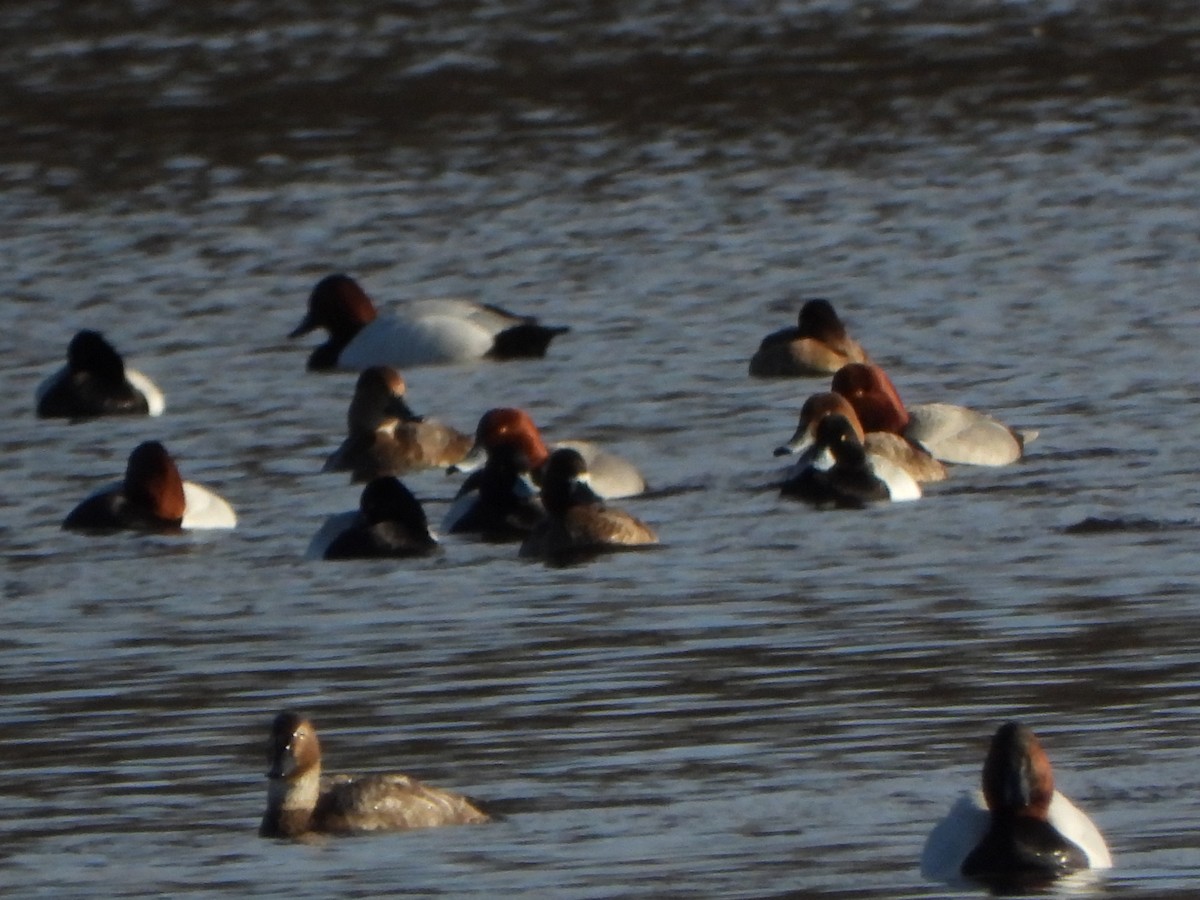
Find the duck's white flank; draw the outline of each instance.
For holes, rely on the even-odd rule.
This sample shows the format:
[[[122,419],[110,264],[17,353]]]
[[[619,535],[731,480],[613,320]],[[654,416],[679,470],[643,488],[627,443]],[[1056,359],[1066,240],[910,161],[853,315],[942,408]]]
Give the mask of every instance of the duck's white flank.
[[[194,482],[184,481],[183,486],[185,498],[185,511],[181,524],[183,529],[221,529],[234,528],[237,524],[237,517],[230,504],[214,492],[207,488]]]

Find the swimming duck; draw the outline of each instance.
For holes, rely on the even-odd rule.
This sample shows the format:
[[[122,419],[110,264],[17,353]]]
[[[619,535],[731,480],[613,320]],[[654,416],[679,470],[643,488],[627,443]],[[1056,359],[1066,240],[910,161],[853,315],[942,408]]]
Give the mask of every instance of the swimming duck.
[[[569,447],[581,454],[587,463],[593,491],[604,499],[618,499],[644,493],[647,484],[640,472],[629,460],[601,449],[592,442],[571,440],[556,442],[551,449],[545,443],[537,427],[527,412],[518,408],[495,408],[485,413],[478,423],[473,446],[465,458],[454,467],[455,471],[468,472],[482,465],[490,453],[498,446],[507,445],[515,447],[527,463],[536,483],[540,483],[543,468],[553,448]]]
[[[308,370],[360,370],[377,364],[403,368],[421,365],[458,363],[484,359],[500,360],[544,356],[551,340],[569,328],[541,326],[533,317],[518,316],[492,305],[457,299],[433,299],[402,304],[393,315],[379,317],[371,300],[355,279],[341,273],[327,276],[317,283],[309,297],[307,314],[288,337],[295,338],[320,327],[329,331],[330,339],[312,352],[307,363]]]
[[[458,534],[478,534],[486,541],[521,540],[545,519],[545,511],[540,498],[540,488],[533,482],[529,462],[519,445],[511,443],[499,443],[488,451],[483,468],[472,471],[460,489],[444,518],[441,527],[444,532]]]
[[[858,508],[869,502],[914,500],[921,496],[921,489],[912,476],[887,458],[869,456],[851,422],[844,416],[834,413],[823,417],[818,424],[813,452],[813,462],[785,482],[781,488],[781,495],[804,500],[819,506]],[[822,458],[827,453],[831,458]]]
[[[160,441],[147,441],[136,447],[129,457],[123,482],[103,488],[82,501],[65,519],[62,528],[85,530],[109,530],[124,529],[168,533],[184,530],[233,528],[237,521],[233,509],[225,500],[206,487],[182,479],[174,461]]]
[[[571,448],[559,448],[551,454],[545,466],[541,496],[548,517],[525,540],[520,549],[521,557],[540,557],[555,560],[579,553],[587,553],[659,543],[657,535],[648,525],[624,511],[606,507],[601,499],[591,488],[587,466],[582,454]]]
[[[791,439],[773,451],[776,456],[800,453],[800,459],[791,474],[795,475],[812,463],[816,446],[816,433],[820,423],[825,417],[834,414],[844,416],[851,425],[869,457],[886,459],[903,469],[917,482],[936,482],[947,478],[947,468],[924,449],[902,436],[888,432],[864,432],[853,407],[844,396],[832,392],[821,392],[810,396],[802,406],[797,427]]]
[[[380,476],[370,481],[362,491],[359,510],[350,516],[335,516],[318,533],[307,554],[310,558],[341,559],[424,556],[439,550],[438,541],[429,531],[425,513],[419,501],[403,483],[393,476]]]
[[[901,435],[925,448],[934,457],[943,462],[987,466],[999,466],[1014,462],[1022,456],[1025,444],[1037,435],[1036,431],[1017,432],[992,417],[965,407],[941,403],[917,405],[906,408],[890,379],[880,367],[868,364],[852,363],[839,370],[833,377],[831,390],[848,398],[866,432],[884,431]]]
[[[311,834],[345,834],[383,830],[395,830],[488,822],[491,818],[466,797],[426,785],[404,774],[337,775],[321,777],[321,748],[312,721],[293,711],[283,711],[273,721],[268,747],[268,801],[259,832],[262,837],[296,838]]]
[[[1055,788],[1050,762],[1033,731],[1018,722],[1007,722],[994,735],[983,767],[982,792],[962,797],[929,836],[922,854],[921,868],[928,877],[949,881],[961,875],[1003,889],[1039,886],[1055,878],[1082,869],[1107,869],[1113,864],[1103,837],[1091,820]]]
[[[761,377],[781,377],[832,374],[849,362],[868,362],[869,358],[861,346],[851,338],[832,305],[826,299],[814,299],[804,303],[799,313],[797,326],[775,331],[764,338],[749,363],[749,375]]]
[[[67,418],[76,419],[112,415],[160,416],[166,407],[163,394],[151,380],[136,370],[126,366],[121,356],[99,332],[81,329],[70,341],[67,351],[67,364],[40,384],[36,391],[37,415],[43,418]]]
[[[362,482],[381,475],[402,475],[411,471],[428,468],[445,468],[461,461],[473,444],[472,437],[440,422],[415,415],[405,400],[406,387],[402,375],[392,367],[374,366],[360,372],[348,413],[348,437],[326,461],[322,471],[351,471],[353,482]]]

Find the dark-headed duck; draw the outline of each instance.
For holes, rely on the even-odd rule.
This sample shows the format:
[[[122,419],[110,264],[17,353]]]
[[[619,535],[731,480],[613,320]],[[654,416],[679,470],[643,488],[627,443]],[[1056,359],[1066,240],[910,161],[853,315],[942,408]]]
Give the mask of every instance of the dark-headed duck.
[[[831,374],[850,362],[868,362],[869,358],[861,346],[851,337],[831,304],[825,299],[814,299],[804,303],[799,313],[797,326],[775,331],[764,338],[749,364],[749,375],[761,377],[789,377]]]
[[[126,366],[121,356],[99,332],[81,329],[70,342],[67,351],[67,364],[40,384],[36,392],[38,417],[79,419],[115,415],[160,416],[166,407],[163,394],[151,380],[136,370]]]
[[[362,491],[359,510],[348,517],[334,516],[318,534],[306,555],[330,560],[345,559],[425,556],[438,551],[440,546],[429,530],[426,515],[419,501],[403,483],[393,476],[381,476],[370,481]]]
[[[147,441],[136,447],[129,457],[123,482],[103,488],[82,501],[66,518],[62,528],[76,530],[112,530],[125,529],[169,533],[183,530],[232,528],[238,523],[233,509],[224,499],[206,487],[182,479],[175,463],[163,445],[156,441]]]
[[[394,315],[379,316],[369,296],[353,278],[341,273],[323,277],[311,291],[306,316],[288,337],[295,338],[318,328],[325,328],[331,337],[311,354],[307,364],[310,370],[360,370],[377,364],[402,368],[488,359],[497,360],[544,356],[551,340],[569,328],[542,326],[533,317],[518,316],[496,306],[457,299],[441,299],[416,301],[400,305]]]
[[[426,785],[404,774],[321,775],[321,747],[312,721],[295,712],[283,711],[273,721],[268,747],[268,799],[259,834],[267,838],[298,838],[312,834],[349,834],[382,830],[396,830],[488,822],[491,818],[466,797]]]
[[[543,476],[541,494],[547,517],[525,540],[520,549],[520,556],[554,561],[578,554],[585,554],[658,543],[658,537],[652,528],[625,511],[606,507],[601,499],[591,488],[586,462],[580,453],[570,448],[559,448],[550,455]]]

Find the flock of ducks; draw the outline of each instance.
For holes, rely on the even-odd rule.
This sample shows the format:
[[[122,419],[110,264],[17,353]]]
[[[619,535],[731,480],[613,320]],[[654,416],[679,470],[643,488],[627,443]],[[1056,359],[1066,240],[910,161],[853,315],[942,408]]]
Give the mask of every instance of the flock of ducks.
[[[323,471],[346,472],[363,487],[359,510],[330,518],[312,540],[307,556],[328,559],[419,556],[440,551],[420,502],[398,477],[420,469],[442,468],[467,475],[440,526],[444,534],[473,534],[486,541],[519,543],[519,556],[566,563],[599,552],[657,544],[655,529],[606,501],[643,494],[647,484],[635,464],[588,441],[547,444],[528,412],[513,407],[485,411],[472,436],[412,411],[400,370],[409,366],[543,356],[553,338],[567,331],[496,307],[459,300],[424,300],[382,317],[360,285],[346,274],[334,274],[317,282],[293,338],[323,327],[330,337],[308,357],[309,370],[343,369],[360,372],[347,414],[347,437],[325,462]],[[797,325],[768,334],[750,360],[749,373],[757,377],[833,376],[828,390],[814,394],[803,404],[795,432],[775,455],[799,457],[783,477],[780,494],[823,507],[860,507],[871,502],[917,500],[924,484],[946,479],[949,465],[1003,466],[1018,460],[1037,432],[1019,432],[978,411],[943,403],[906,406],[889,377],[850,335],[828,300],[810,300],[801,307]],[[1049,760],[1031,730],[1010,722],[996,732],[984,765],[981,792],[963,797],[931,834],[920,859],[923,873],[943,881],[964,877],[1002,885],[1040,883],[1077,870],[1108,868],[1112,862],[1098,829],[1054,787]],[[321,776],[321,749],[311,720],[288,710],[274,718],[269,744],[268,802],[259,833],[270,838],[487,822],[491,818],[479,803],[401,775]],[[163,444],[148,440],[132,450],[122,481],[99,488],[68,514],[62,527],[92,532],[122,529],[167,533],[190,529],[236,527],[233,507],[209,488],[184,480]],[[67,364],[36,389],[37,416],[82,419],[114,415],[161,416],[165,397],[149,378],[128,366],[99,332],[81,330],[68,345]]]

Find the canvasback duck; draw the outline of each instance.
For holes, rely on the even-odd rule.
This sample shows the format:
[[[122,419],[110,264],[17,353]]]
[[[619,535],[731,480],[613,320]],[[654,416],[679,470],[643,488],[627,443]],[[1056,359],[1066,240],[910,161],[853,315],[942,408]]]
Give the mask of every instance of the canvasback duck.
[[[821,507],[858,508],[875,501],[909,501],[921,497],[920,486],[905,470],[888,459],[869,455],[859,439],[857,431],[846,417],[835,413],[823,417],[817,427],[812,463],[781,485],[781,495],[807,501]]]
[[[844,396],[831,392],[821,392],[808,397],[801,409],[798,425],[790,440],[774,450],[776,456],[800,454],[800,459],[789,473],[794,476],[812,463],[815,455],[817,430],[821,421],[829,415],[840,415],[846,418],[870,457],[887,459],[906,471],[917,483],[942,481],[947,477],[946,466],[903,436],[887,432],[864,432],[853,407]]]
[[[1007,465],[1021,458],[1025,444],[1037,435],[1036,431],[1017,432],[992,417],[965,407],[941,403],[917,405],[905,408],[892,381],[881,368],[872,364],[851,363],[839,370],[833,377],[831,389],[847,398],[855,410],[863,427],[869,432],[882,431],[900,434],[923,447],[941,462],[986,466]]]
[[[441,546],[429,530],[426,515],[419,501],[403,483],[393,476],[380,476],[370,481],[361,493],[359,510],[348,515],[344,514],[331,517],[314,538],[306,557],[330,560],[345,559],[424,556],[437,552]]]
[[[348,436],[342,444],[325,462],[322,471],[350,471],[354,484],[384,475],[402,475],[419,469],[448,467],[461,461],[473,444],[472,437],[440,422],[415,415],[405,400],[406,387],[402,375],[392,367],[374,366],[360,372],[348,413]]]
[[[538,487],[533,481],[528,460],[520,446],[510,443],[499,443],[488,451],[485,466],[470,473],[442,521],[442,530],[447,533],[462,534],[478,534],[483,540],[497,542],[521,540],[546,518]]]
[[[519,552],[522,557],[560,561],[578,554],[588,555],[598,552],[659,543],[658,537],[651,527],[623,510],[606,507],[601,499],[591,488],[586,462],[580,453],[570,448],[559,448],[551,454],[545,467],[541,494],[547,517],[523,542]]]
[[[184,530],[233,528],[237,522],[233,509],[224,499],[207,488],[182,479],[175,463],[163,445],[156,441],[147,441],[136,447],[129,457],[123,482],[103,488],[82,501],[66,518],[62,528],[76,530],[111,530],[124,529],[168,533]]]
[[[1112,866],[1110,853],[1096,825],[1055,788],[1050,762],[1033,731],[1018,722],[1007,722],[996,731],[983,767],[982,790],[962,797],[930,835],[922,852],[921,870],[928,877],[949,882],[964,876],[1005,890],[1040,886],[1055,878],[1082,869],[1106,869]]]
[[[517,408],[495,408],[485,413],[478,423],[473,446],[466,456],[454,469],[461,472],[469,472],[483,464],[491,451],[502,444],[516,447],[527,462],[535,482],[540,483],[542,470],[553,448],[570,447],[584,457],[590,473],[591,486],[595,493],[608,500],[634,496],[646,491],[646,483],[639,470],[628,460],[603,450],[592,442],[571,440],[557,442],[550,447],[546,445],[539,430],[527,412]]]
[[[282,711],[273,721],[268,747],[268,800],[259,832],[262,837],[297,838],[314,834],[348,834],[384,830],[396,830],[488,822],[491,818],[466,797],[423,784],[410,776],[399,774],[340,775],[321,776],[321,748],[312,721],[294,711]]]
[[[309,297],[307,314],[288,337],[294,338],[323,327],[331,334],[328,341],[314,350],[308,361],[308,370],[360,370],[377,364],[399,367],[456,363],[485,359],[501,360],[544,356],[551,340],[569,328],[542,326],[535,318],[515,315],[495,306],[456,299],[433,299],[402,304],[393,315],[380,317],[368,295],[354,279],[341,273],[327,276],[317,283]]]
[[[797,326],[782,329],[765,336],[749,363],[749,375],[761,377],[788,377],[833,374],[849,362],[869,362],[869,358],[861,346],[851,338],[830,302],[823,299],[813,299],[804,303],[799,313]]]
[[[70,341],[67,351],[67,364],[40,384],[36,391],[36,412],[39,417],[79,419],[111,415],[160,416],[165,408],[165,399],[158,387],[144,374],[126,366],[121,356],[99,332],[81,329]]]

